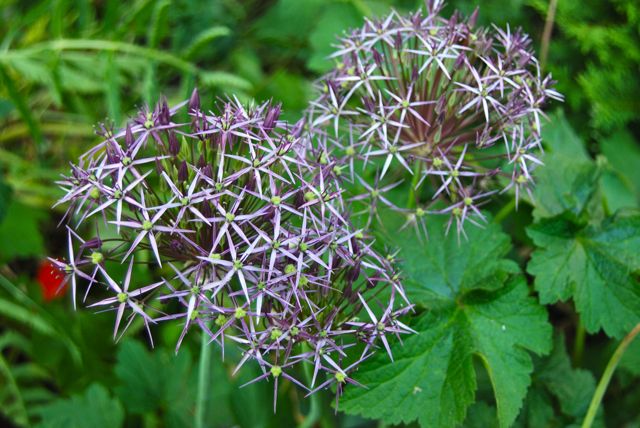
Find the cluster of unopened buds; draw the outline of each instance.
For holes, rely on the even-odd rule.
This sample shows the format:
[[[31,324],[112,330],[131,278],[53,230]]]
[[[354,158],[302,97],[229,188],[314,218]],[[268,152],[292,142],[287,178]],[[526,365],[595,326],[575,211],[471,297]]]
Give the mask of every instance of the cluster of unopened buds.
[[[278,379],[285,378],[311,392],[336,384],[338,397],[346,383],[356,384],[349,374],[378,348],[384,348],[392,356],[388,338],[412,331],[397,318],[411,310],[391,257],[382,256],[373,250],[363,231],[353,228],[345,213],[340,187],[323,164],[302,157],[301,126],[291,126],[280,119],[280,106],[269,104],[245,106],[235,100],[222,101],[213,106],[214,113],[202,108],[196,91],[190,100],[171,110],[163,101],[152,111],[143,111],[124,129],[116,133],[102,129],[103,140],[84,155],[60,183],[66,194],[58,203],[67,207],[65,219],[68,237],[68,256],[65,261],[50,259],[66,276],[74,297],[88,302],[88,306],[116,311],[114,338],[118,338],[137,317],[142,319],[151,339],[151,324],[178,319],[184,326],[176,347],[193,327],[221,346],[234,342],[243,350],[238,368],[251,359],[259,364],[264,374],[254,380],[273,379],[277,396]],[[135,278],[137,264],[156,271],[159,281],[140,287]],[[296,377],[301,364],[313,366],[311,381],[304,383]],[[114,274],[121,263],[127,267],[123,280]]]
[[[464,234],[465,221],[477,224],[485,219],[479,208],[494,193],[515,189],[516,203],[523,190],[529,192],[533,183],[532,170],[541,163],[537,156],[541,150],[540,127],[542,108],[549,99],[561,100],[562,96],[552,88],[551,76],[542,77],[539,64],[532,52],[530,38],[519,30],[474,28],[478,10],[465,21],[456,12],[449,20],[439,16],[444,1],[429,0],[426,15],[421,12],[406,16],[393,12],[384,19],[368,20],[362,28],[352,31],[343,38],[334,56],[338,65],[318,82],[319,96],[308,109],[307,144],[318,159],[331,166],[335,178],[353,182],[359,188],[350,200],[363,205],[367,226],[375,217],[380,221],[379,209],[384,208],[403,213],[408,217],[404,227],[411,225],[420,233],[426,233],[425,217],[429,214],[449,215],[447,230],[455,223],[458,233]],[[408,202],[394,200],[390,192],[405,180],[411,181],[411,191]]]

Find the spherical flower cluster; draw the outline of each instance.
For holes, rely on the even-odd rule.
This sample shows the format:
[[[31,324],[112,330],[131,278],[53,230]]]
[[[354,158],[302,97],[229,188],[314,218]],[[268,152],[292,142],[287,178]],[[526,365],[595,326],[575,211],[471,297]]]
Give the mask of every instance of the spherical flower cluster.
[[[90,300],[89,307],[115,310],[115,339],[139,316],[151,337],[150,325],[175,319],[184,324],[177,348],[189,330],[196,328],[218,343],[233,342],[243,349],[240,365],[255,359],[265,373],[255,380],[273,378],[277,394],[278,379],[285,378],[312,392],[336,383],[339,396],[345,383],[354,383],[349,374],[377,348],[384,347],[391,357],[388,338],[411,330],[397,319],[410,309],[391,257],[382,257],[371,248],[362,231],[354,229],[345,216],[341,192],[325,165],[303,159],[299,125],[291,126],[280,119],[280,107],[269,103],[247,107],[235,100],[220,101],[210,113],[202,107],[196,91],[190,100],[171,110],[163,101],[153,111],[143,110],[125,129],[115,133],[103,129],[104,140],[84,154],[60,184],[66,195],[58,202],[67,206],[68,258],[63,261],[51,259],[70,282],[74,301],[83,286],[83,301]],[[159,281],[142,287],[135,278],[138,263],[155,270]],[[305,385],[296,378],[296,365],[313,364],[313,380]],[[120,263],[127,267],[122,281],[116,272]],[[321,373],[326,373],[326,381],[316,381]]]
[[[536,157],[540,149],[540,125],[543,107],[550,98],[561,100],[561,95],[552,88],[551,76],[542,77],[538,63],[531,50],[529,37],[520,31],[481,28],[474,29],[477,11],[465,21],[456,12],[449,20],[439,16],[443,2],[430,1],[425,15],[421,11],[406,17],[394,12],[383,19],[367,20],[363,27],[347,34],[333,56],[338,65],[318,82],[320,95],[312,104],[308,112],[308,144],[320,159],[333,166],[333,175],[353,181],[366,191],[352,198],[363,203],[370,222],[380,206],[406,213],[408,223],[423,226],[427,213],[450,215],[449,227],[455,222],[460,233],[466,220],[473,222],[483,218],[478,207],[497,191],[515,189],[516,199],[533,185],[531,171],[542,162]],[[400,205],[384,195],[404,180],[412,182],[409,206]]]

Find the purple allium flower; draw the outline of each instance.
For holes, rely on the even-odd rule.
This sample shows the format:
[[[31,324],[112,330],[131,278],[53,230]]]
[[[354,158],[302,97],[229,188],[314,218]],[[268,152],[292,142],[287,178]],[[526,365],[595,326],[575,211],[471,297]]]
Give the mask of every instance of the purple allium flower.
[[[324,373],[330,381],[318,380],[321,387],[352,382],[348,374],[358,366],[353,361],[361,361],[380,347],[392,356],[388,338],[413,331],[397,319],[411,309],[390,258],[374,252],[363,231],[355,229],[348,220],[339,184],[329,166],[303,157],[307,152],[301,140],[301,124],[291,126],[280,119],[280,106],[269,103],[245,106],[234,100],[221,101],[205,111],[196,91],[188,102],[171,109],[162,100],[153,112],[144,108],[125,129],[115,132],[103,130],[103,140],[83,155],[59,184],[66,194],[58,202],[68,207],[64,219],[68,229],[68,261],[51,260],[71,282],[74,296],[85,285],[84,300],[90,300],[89,306],[116,311],[114,337],[119,338],[135,318],[141,318],[151,338],[151,325],[166,321],[180,322],[184,326],[175,350],[194,327],[210,337],[210,342],[237,344],[244,352],[238,368],[252,359],[264,369],[259,379],[273,379],[276,389],[280,376],[308,390],[317,389],[316,378]],[[136,265],[146,265],[158,279],[149,286],[136,281]],[[314,366],[314,378],[307,386],[298,379],[302,363]],[[176,122],[176,112],[186,108],[189,118],[185,123]],[[127,264],[125,278],[117,277],[117,264]]]
[[[318,82],[319,97],[311,103],[307,118],[308,146],[340,178],[353,181],[356,174],[366,193],[351,198],[364,203],[369,223],[381,206],[405,213],[410,223],[429,214],[447,214],[457,225],[458,233],[464,233],[463,224],[476,218],[482,220],[478,207],[495,191],[515,189],[516,199],[533,185],[532,170],[539,164],[541,108],[551,99],[562,100],[562,96],[554,90],[550,75],[542,78],[538,62],[532,53],[530,38],[520,30],[474,28],[477,11],[466,22],[457,12],[448,20],[439,16],[443,1],[428,1],[426,14],[419,12],[406,16],[394,12],[381,20],[366,20],[364,27],[352,31],[343,38],[334,55],[338,65]],[[404,179],[413,187],[409,208],[399,207],[383,197],[383,191]]]

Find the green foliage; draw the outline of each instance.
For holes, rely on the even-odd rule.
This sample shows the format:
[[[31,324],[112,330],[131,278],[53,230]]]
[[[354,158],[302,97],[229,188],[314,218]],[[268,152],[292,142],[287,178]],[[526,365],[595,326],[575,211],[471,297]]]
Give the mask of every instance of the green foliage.
[[[388,423],[408,422],[417,419],[421,426],[454,426],[463,421],[468,407],[474,400],[477,381],[472,358],[477,357],[487,371],[493,387],[500,426],[510,426],[517,416],[530,383],[533,366],[529,351],[543,355],[551,349],[551,328],[544,309],[531,298],[523,278],[514,264],[503,258],[510,249],[508,237],[501,233],[498,226],[493,225],[483,229],[469,230],[469,241],[459,245],[454,234],[431,241],[426,247],[405,236],[397,236],[393,242],[402,248],[403,267],[412,286],[409,292],[414,302],[430,309],[413,326],[419,333],[408,338],[402,346],[395,346],[395,362],[390,362],[385,354],[379,354],[363,364],[355,376],[368,389],[347,389],[340,405],[342,410],[373,418],[379,418]]]
[[[10,204],[12,193],[11,187],[4,183],[2,176],[0,176],[0,223],[1,225],[8,211],[8,208]]]
[[[67,335],[62,332],[58,323],[37,304],[4,277],[0,275],[0,322],[11,329],[0,331],[0,416],[7,418],[19,426],[29,426],[31,421],[38,416],[39,405],[45,405],[55,399],[55,395],[48,387],[54,380],[53,374],[36,359],[36,345],[30,339],[38,334],[50,341],[61,341],[66,347],[66,364],[71,367],[78,367],[81,357],[77,348]]]
[[[637,122],[640,109],[640,83],[636,77],[640,61],[640,4],[633,0],[617,0],[609,2],[603,2],[599,0],[565,0],[557,2],[556,23],[560,30],[554,34],[550,51],[550,68],[554,75],[560,82],[560,88],[567,96],[568,102],[575,107],[588,109],[593,127],[607,131],[622,127],[630,122]],[[547,14],[548,0],[529,0],[541,14]]]
[[[623,133],[616,139],[605,140],[602,146],[604,156],[595,163],[586,153],[580,140],[561,116],[555,116],[553,125],[546,132],[546,140],[551,152],[545,157],[546,166],[537,175],[539,185],[536,190],[536,197],[540,202],[534,212],[537,222],[527,230],[538,249],[533,253],[527,271],[535,276],[535,286],[539,293],[541,302],[546,304],[573,299],[587,331],[594,332],[603,329],[610,336],[621,337],[640,320],[640,292],[635,274],[640,268],[640,215],[634,211],[608,217],[611,210],[637,206],[634,184],[636,169],[625,162],[633,159],[637,152]]]
[[[195,343],[186,340],[178,356],[172,352],[181,324],[156,332],[156,350],[148,350],[136,338],[144,333],[142,324],[132,324],[127,340],[115,346],[110,340],[110,317],[71,313],[68,299],[43,304],[34,276],[39,260],[45,256],[63,256],[55,227],[62,212],[49,212],[58,190],[51,184],[85,146],[94,139],[95,122],[119,125],[139,107],[165,94],[171,102],[186,99],[194,86],[199,86],[204,100],[232,93],[243,99],[282,101],[286,120],[297,121],[312,95],[311,82],[332,65],[331,46],[342,32],[362,24],[364,16],[383,16],[393,7],[406,11],[425,5],[422,0],[235,0],[91,1],[0,0],[4,25],[0,27],[0,363],[0,421],[22,426],[191,426],[195,389]],[[544,127],[545,166],[536,170],[533,212],[526,205],[497,225],[467,229],[468,239],[443,238],[442,221],[429,222],[430,239],[420,243],[406,233],[379,233],[378,244],[400,247],[409,298],[418,305],[411,325],[420,332],[393,345],[394,363],[382,351],[353,375],[369,389],[348,386],[335,417],[323,392],[322,426],[374,426],[349,412],[389,423],[476,427],[559,427],[579,425],[603,368],[618,341],[588,336],[582,366],[571,366],[564,343],[579,349],[580,342],[572,333],[580,322],[592,333],[602,331],[612,338],[622,337],[640,318],[640,241],[640,156],[637,128],[640,108],[640,5],[635,0],[559,0],[545,70],[552,72],[567,100]],[[209,426],[273,427],[297,425],[308,410],[308,400],[287,389],[279,396],[277,415],[271,411],[272,382],[238,387],[262,373],[257,366],[246,366],[235,376],[230,375],[240,356],[228,353],[224,362],[215,354],[212,370],[212,389],[205,418]],[[637,339],[627,350],[604,401],[598,425],[635,426],[640,402],[640,343]],[[481,3],[479,23],[525,28],[538,50],[549,0],[494,0]],[[450,0],[445,15],[460,7],[468,15],[480,1]],[[407,200],[409,182],[393,190],[392,200],[402,204]],[[552,354],[541,358],[550,348],[550,330],[545,309],[547,304],[556,333]],[[513,260],[528,268],[526,278]],[[510,194],[497,199],[508,206]],[[157,272],[139,272],[150,280]]]
[[[338,37],[347,29],[359,27],[363,21],[361,15],[352,3],[338,3],[336,2],[325,8],[319,18],[316,28],[310,35],[310,43],[314,53],[308,60],[307,64],[310,69],[319,72],[325,72],[333,66],[332,61],[327,61],[327,57],[334,52],[333,46],[336,42]]]
[[[601,170],[591,159],[585,150],[583,142],[570,126],[563,114],[557,112],[543,130],[543,140],[548,147],[548,152],[543,159],[545,166],[536,171],[537,184],[534,192],[535,206],[533,215],[537,218],[554,216],[567,211],[576,217],[580,216],[592,200],[596,191],[601,174]]]
[[[190,408],[195,399],[195,385],[192,368],[192,360],[188,350],[184,349],[176,355],[166,349],[156,350],[150,354],[140,342],[127,340],[119,347],[115,369],[115,373],[119,381],[119,385],[116,390],[127,411],[136,414],[144,414],[148,412],[156,412],[163,415],[166,426],[171,427],[179,427],[188,426],[191,422]]]
[[[628,214],[621,213],[598,224],[580,226],[560,216],[542,220],[528,229],[529,235],[539,248],[533,254],[527,271],[536,277],[535,284],[542,303],[547,304],[572,298],[588,332],[594,333],[602,328],[609,336],[621,337],[640,321],[640,288],[633,273],[640,270],[640,215],[634,213]]]
[[[81,395],[74,395],[67,399],[59,399],[39,409],[37,413],[41,416],[42,422],[36,426],[40,428],[81,428],[85,427],[106,428],[117,428],[122,426],[124,419],[124,411],[119,401],[111,397],[106,389],[98,384],[93,384]]]
[[[20,204],[17,200],[9,205],[5,219],[0,224],[0,261],[7,261],[18,257],[41,256],[45,253],[43,239],[39,229],[42,221],[47,215],[41,210],[33,208]]]
[[[640,148],[629,132],[625,131],[620,131],[611,136],[600,141],[600,149],[602,153],[606,158],[608,162],[610,174],[614,177],[614,182],[618,184],[615,188],[610,185],[604,195],[619,194],[614,189],[623,189],[623,193],[626,197],[624,204],[626,206],[631,206],[640,204],[640,167]],[[613,211],[622,204],[611,204],[611,211]]]
[[[573,368],[566,351],[565,338],[561,335],[557,335],[554,340],[554,348],[552,353],[544,359],[536,359],[534,380],[527,396],[523,410],[515,425],[517,427],[561,427],[577,425],[582,421],[595,389],[595,380],[592,374],[586,370]],[[560,411],[556,412],[557,407]]]

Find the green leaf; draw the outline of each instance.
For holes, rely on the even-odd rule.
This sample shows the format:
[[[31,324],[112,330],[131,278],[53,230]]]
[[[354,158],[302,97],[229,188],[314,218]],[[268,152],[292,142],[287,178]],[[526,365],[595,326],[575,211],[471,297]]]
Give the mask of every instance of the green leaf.
[[[255,29],[257,37],[263,39],[280,41],[287,44],[299,45],[301,40],[308,34],[310,27],[314,25],[319,13],[321,13],[323,6],[327,7],[326,0],[309,0],[302,2],[298,0],[278,0],[255,24]]]
[[[458,245],[455,234],[434,238],[433,226],[431,240],[425,246],[401,232],[392,242],[401,246],[400,258],[404,258],[403,269],[410,281],[408,295],[411,300],[430,309],[413,326],[419,333],[404,340],[404,345],[394,347],[394,363],[382,352],[363,364],[354,377],[368,388],[347,388],[340,404],[342,410],[393,424],[418,420],[421,426],[451,427],[460,424],[474,399],[476,387],[476,374],[473,362],[474,355],[482,362],[490,378],[497,406],[497,415],[501,427],[509,426],[515,420],[530,383],[533,366],[529,351],[542,355],[551,349],[551,330],[545,310],[530,297],[526,284],[513,263],[502,258],[510,249],[508,238],[493,224],[483,229],[469,229],[469,240]],[[443,225],[441,220],[433,220],[437,227]]]
[[[613,169],[610,165],[606,165],[605,169],[602,173],[600,180],[600,185],[602,192],[602,196],[606,204],[607,209],[609,213],[613,213],[621,209],[628,208],[633,208],[638,206],[637,197],[635,191],[627,178],[620,174],[617,170]]]
[[[220,71],[216,72],[204,72],[199,75],[201,83],[206,87],[217,88],[224,88],[226,91],[230,88],[236,88],[240,90],[247,90],[251,89],[251,83],[247,80],[230,73]]]
[[[587,160],[580,160],[567,156],[550,154],[543,158],[545,165],[535,171],[536,185],[534,193],[535,207],[533,214],[536,219],[554,216],[568,211],[577,217],[583,213],[596,194],[601,171],[593,161]]]
[[[602,152],[606,157],[609,163],[621,181],[626,185],[631,188],[636,198],[636,204],[640,199],[640,168],[636,167],[640,164],[640,149],[638,145],[631,134],[625,131],[621,131],[607,138],[600,141],[600,147]]]
[[[549,116],[549,121],[543,124],[542,131],[542,140],[548,152],[567,158],[572,158],[578,161],[589,161],[590,157],[587,152],[584,144],[582,140],[573,129],[566,118],[563,110],[559,110]]]
[[[312,97],[313,92],[310,83],[305,79],[297,75],[288,72],[284,70],[276,70],[263,85],[262,89],[258,94],[257,99],[273,99],[282,103],[284,119],[290,118],[293,123],[297,118],[298,113],[306,108],[309,101]],[[297,112],[294,114],[288,114],[288,113]]]
[[[161,39],[168,26],[167,25],[167,13],[171,4],[171,2],[167,0],[162,0],[155,3],[151,19],[147,33],[147,46],[154,48],[158,47]]]
[[[388,236],[382,237],[385,241],[397,244],[401,249],[400,257],[403,261],[403,272],[407,275],[405,285],[413,303],[421,304],[431,309],[441,304],[447,305],[460,294],[475,289],[481,288],[489,290],[500,288],[509,274],[516,273],[520,270],[514,261],[504,258],[511,248],[509,237],[500,231],[499,225],[491,224],[485,228],[467,227],[468,240],[459,243],[454,232],[444,237],[443,221],[433,220],[429,227],[434,238],[423,245],[413,237],[403,234],[406,243]]]
[[[620,361],[620,367],[629,372],[636,377],[640,377],[640,341],[636,336],[636,339],[631,342],[628,347]]]
[[[527,232],[537,246],[528,265],[527,271],[535,276],[535,286],[539,293],[541,302],[546,304],[573,299],[587,332],[594,333],[602,328],[608,336],[621,337],[640,321],[640,288],[634,275],[640,268],[640,213],[619,213],[597,225],[578,226],[562,216],[542,220],[529,228]]]
[[[221,26],[216,26],[204,30],[197,35],[190,44],[184,51],[183,57],[187,59],[191,59],[195,57],[201,49],[212,42],[218,38],[227,36],[231,34],[229,28]]]
[[[41,423],[36,426],[40,428],[82,428],[86,427],[99,428],[116,428],[122,426],[124,418],[124,412],[121,403],[116,399],[111,397],[106,389],[98,384],[93,384],[81,395],[75,395],[68,399],[60,399],[37,410],[42,419]]]
[[[39,225],[42,219],[46,217],[46,213],[40,210],[21,204],[14,200],[9,206],[8,211],[4,220],[0,225],[0,261],[8,261],[14,258],[19,257],[41,256],[45,253],[44,242],[39,230]]]
[[[596,387],[596,381],[592,373],[585,369],[573,368],[567,352],[564,337],[559,334],[555,339],[553,352],[549,357],[536,364],[536,375],[534,384],[542,384],[558,400],[562,413],[575,418],[575,422],[581,421],[587,410]]]
[[[496,409],[483,401],[477,401],[469,407],[467,417],[463,425],[464,428],[491,428],[498,427],[499,425],[496,415]]]
[[[0,352],[0,414],[8,418],[20,426],[28,426],[28,417],[26,408],[22,394],[10,366]]]
[[[109,116],[109,119],[113,121],[116,126],[120,126],[122,108],[122,104],[120,96],[121,88],[118,69],[117,68],[115,60],[115,54],[112,52],[108,52],[103,55],[104,71],[103,80],[104,84],[105,102]]]
[[[0,225],[7,214],[11,199],[12,195],[12,188],[8,185],[4,183],[2,176],[0,176]]]
[[[566,350],[565,341],[563,335],[556,335],[553,352],[547,357],[543,359],[538,359],[535,363],[535,375],[533,383],[526,400],[525,405],[516,425],[525,427],[548,426],[567,426],[580,423],[585,415],[596,386],[595,377],[587,370],[573,368]]]
[[[56,333],[53,327],[37,314],[19,305],[7,300],[0,298],[0,316],[4,317],[4,318],[13,320],[29,328],[31,328],[38,332],[47,336],[55,336]]]
[[[534,193],[535,207],[533,214],[536,219],[555,216],[569,210],[576,217],[582,214],[597,192],[601,170],[589,156],[585,149],[582,141],[573,130],[561,111],[552,116],[551,123],[546,124],[543,130],[543,140],[548,152],[542,159],[546,165],[535,170],[536,185]]]
[[[361,26],[363,22],[362,14],[356,8],[352,3],[331,3],[325,7],[323,13],[319,18],[315,28],[309,35],[309,43],[313,52],[306,65],[312,70],[318,72],[327,72],[332,66],[332,62],[326,58],[333,53],[335,48],[333,47],[338,41],[339,36],[349,29]]]
[[[12,78],[6,70],[1,61],[0,62],[0,78],[3,82],[5,87],[12,102],[24,121],[37,145],[38,150],[41,150],[45,140],[38,121],[32,113],[27,101],[17,87]]]
[[[115,390],[129,412],[140,414],[152,411],[162,411],[164,420],[168,427],[181,427],[189,425],[192,418],[190,414],[194,399],[194,388],[195,384],[192,380],[192,360],[187,348],[183,347],[177,355],[165,349],[157,349],[150,353],[144,347],[141,343],[131,340],[124,341],[118,351],[115,372],[121,385]]]

